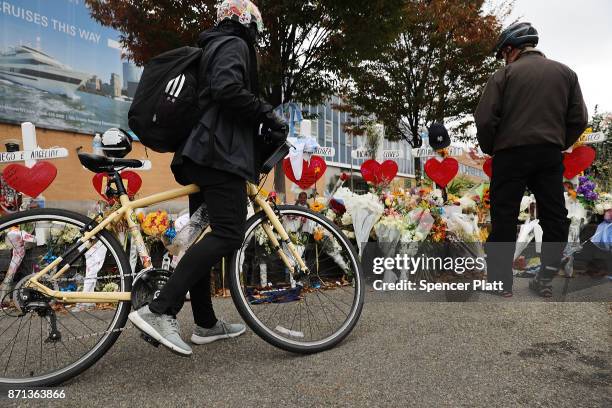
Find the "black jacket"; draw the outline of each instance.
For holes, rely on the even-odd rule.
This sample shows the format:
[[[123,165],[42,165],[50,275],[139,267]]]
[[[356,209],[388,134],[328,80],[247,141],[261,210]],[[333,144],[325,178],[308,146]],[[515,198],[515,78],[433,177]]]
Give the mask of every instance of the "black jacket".
[[[512,147],[541,144],[554,144],[564,150],[573,145],[587,126],[588,114],[582,95],[577,76],[570,68],[558,62],[548,59],[540,52],[532,48],[523,52],[518,60],[497,71],[489,80],[475,113],[478,140],[483,152],[489,154]]]
[[[272,110],[271,106],[258,97],[257,62],[254,48],[248,40],[246,30],[238,23],[223,25],[201,33],[198,45],[204,50],[200,67],[199,79],[200,87],[200,105],[204,113],[188,138],[176,152],[171,166],[177,180],[180,184],[188,184],[193,181],[182,177],[180,169],[185,157],[199,165],[232,173],[252,182],[257,182],[259,174],[258,128],[266,113]]]

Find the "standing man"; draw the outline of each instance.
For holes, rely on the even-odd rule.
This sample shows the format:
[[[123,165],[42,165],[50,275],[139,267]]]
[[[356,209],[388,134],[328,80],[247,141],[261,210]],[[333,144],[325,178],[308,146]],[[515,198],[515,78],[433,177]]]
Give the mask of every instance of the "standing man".
[[[574,144],[587,126],[588,115],[576,74],[567,66],[547,58],[536,47],[539,39],[537,30],[528,22],[513,24],[502,32],[495,49],[497,59],[504,59],[506,65],[498,70],[489,80],[475,113],[478,140],[483,152],[493,156],[493,171],[490,190],[492,230],[488,241],[489,281],[503,281],[502,296],[512,297],[512,261],[517,233],[517,221],[521,199],[527,187],[535,195],[539,220],[544,232],[541,269],[529,286],[542,297],[552,297],[552,280],[559,268],[562,251],[567,241],[569,226],[564,200],[562,152]]]
[[[287,138],[288,125],[273,113],[273,108],[259,96],[256,48],[259,36],[263,31],[263,21],[258,8],[250,0],[223,0],[217,7],[217,26],[199,35],[199,46],[204,49],[203,59],[211,62],[200,66],[200,83],[207,92],[200,92],[200,102],[204,109],[204,114],[188,138],[176,152],[171,167],[177,181],[182,184],[198,184],[200,192],[188,197],[191,214],[205,202],[210,222],[211,232],[187,250],[169,280],[151,304],[131,313],[129,317],[136,327],[179,355],[190,356],[193,349],[182,339],[176,316],[182,308],[187,291],[189,291],[195,325],[190,339],[192,344],[206,344],[216,340],[239,336],[245,331],[244,325],[227,323],[215,316],[211,299],[210,269],[224,257],[229,256],[242,245],[247,213],[246,180],[256,184],[259,180],[260,160],[259,150],[264,138],[258,134],[259,125],[276,145]]]

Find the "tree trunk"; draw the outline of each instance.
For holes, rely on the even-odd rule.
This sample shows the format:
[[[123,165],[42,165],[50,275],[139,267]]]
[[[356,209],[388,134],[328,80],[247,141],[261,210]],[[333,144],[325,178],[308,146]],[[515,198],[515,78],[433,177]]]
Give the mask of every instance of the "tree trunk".
[[[414,172],[417,185],[421,182],[422,177],[421,166],[421,158],[419,157],[414,157]],[[411,126],[410,129],[412,135],[417,135],[418,133],[418,127],[416,126]]]

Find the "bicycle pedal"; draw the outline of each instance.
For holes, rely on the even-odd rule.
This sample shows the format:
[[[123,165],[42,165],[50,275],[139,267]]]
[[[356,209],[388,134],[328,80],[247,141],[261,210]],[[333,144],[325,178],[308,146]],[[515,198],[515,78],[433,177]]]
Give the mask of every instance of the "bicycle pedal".
[[[147,342],[148,343],[157,348],[158,347],[160,346],[160,342],[156,340],[147,334],[145,333],[141,333],[141,338]]]

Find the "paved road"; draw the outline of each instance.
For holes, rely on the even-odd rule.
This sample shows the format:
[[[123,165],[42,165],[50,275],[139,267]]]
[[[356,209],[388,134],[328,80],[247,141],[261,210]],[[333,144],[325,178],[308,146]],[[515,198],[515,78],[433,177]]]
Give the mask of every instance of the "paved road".
[[[603,303],[533,303],[514,301],[493,301],[489,295],[481,295],[477,303],[438,303],[410,302],[379,293],[369,293],[361,322],[350,337],[336,349],[314,356],[295,356],[273,348],[249,331],[242,337],[197,348],[192,359],[180,358],[161,348],[156,349],[142,341],[134,329],[125,331],[109,354],[90,370],[64,386],[67,396],[64,407],[115,406],[209,407],[284,406],[324,406],[507,407],[524,406],[547,407],[612,407],[611,337],[612,305]],[[219,315],[234,321],[238,318],[230,299],[217,299],[216,306]],[[189,328],[190,311],[188,305],[179,317],[185,332]]]

